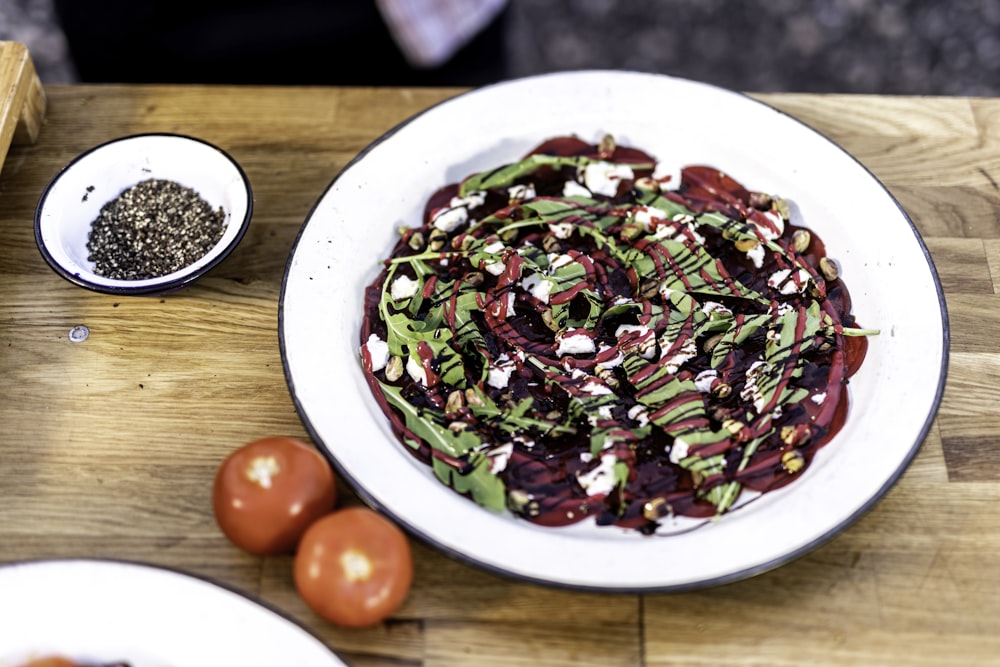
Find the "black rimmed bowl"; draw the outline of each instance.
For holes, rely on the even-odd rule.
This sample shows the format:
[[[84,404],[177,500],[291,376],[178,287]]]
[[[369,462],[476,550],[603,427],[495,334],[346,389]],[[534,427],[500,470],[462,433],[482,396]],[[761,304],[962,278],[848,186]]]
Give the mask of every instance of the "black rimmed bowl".
[[[57,274],[74,284],[98,292],[122,295],[150,295],[171,292],[189,285],[222,262],[241,241],[250,223],[252,212],[252,192],[248,178],[238,163],[225,151],[201,139],[177,134],[151,133],[127,136],[109,141],[84,152],[60,171],[42,193],[36,210],[34,226],[36,242],[44,259]],[[100,274],[89,257],[88,240],[93,224],[104,206],[126,190],[148,179],[171,181],[194,191],[214,209],[224,212],[223,231],[220,239],[199,258],[177,270],[151,278],[119,279]]]

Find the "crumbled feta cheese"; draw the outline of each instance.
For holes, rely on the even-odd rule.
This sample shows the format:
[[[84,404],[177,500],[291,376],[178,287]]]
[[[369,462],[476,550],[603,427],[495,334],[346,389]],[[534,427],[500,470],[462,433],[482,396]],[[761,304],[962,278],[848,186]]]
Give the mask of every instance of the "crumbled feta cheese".
[[[827,397],[827,392],[819,392],[812,395],[809,399],[818,405],[822,405]]]
[[[452,208],[444,209],[436,213],[432,221],[433,226],[445,232],[451,232],[467,222],[469,218],[468,210],[464,205]]]
[[[767,283],[770,288],[778,288],[781,294],[787,295],[791,295],[805,290],[809,280],[809,275],[804,269],[798,268],[793,276],[791,269],[781,269],[773,273],[768,279]]]
[[[507,387],[511,376],[516,367],[516,362],[510,358],[507,354],[501,354],[490,365],[488,369],[487,384],[497,389],[502,389]]]
[[[753,247],[753,248],[746,252],[747,257],[751,260],[755,267],[759,269],[762,267],[765,256],[765,246],[761,243]]]
[[[521,201],[534,198],[536,195],[534,185],[529,183],[530,184],[516,184],[508,188],[508,199],[511,201]]]
[[[612,492],[616,485],[614,468],[618,458],[611,454],[603,454],[598,465],[594,468],[577,474],[577,480],[589,496],[606,495]]]
[[[662,190],[675,190],[681,185],[681,165],[674,163],[657,162],[652,173],[652,178],[658,181]]]
[[[497,259],[488,259],[482,262],[481,268],[486,271],[495,276],[499,276],[503,274],[506,268],[505,262]],[[506,247],[500,240],[487,245],[483,249],[483,253],[496,255],[502,253]]]
[[[600,366],[606,369],[610,369],[620,366],[624,361],[624,355],[618,348],[609,346],[601,343],[596,355],[600,362]]]
[[[413,381],[424,386],[427,386],[427,377],[426,372],[421,363],[412,356],[409,356],[406,365],[406,370]]]
[[[550,223],[548,227],[552,234],[557,238],[563,240],[568,239],[572,234],[575,228],[575,224],[568,222],[564,222],[562,223]]]
[[[673,444],[670,446],[669,455],[670,461],[675,464],[679,464],[683,460],[689,456],[689,445],[681,437],[675,437]]]
[[[390,287],[390,294],[393,300],[402,300],[412,297],[417,291],[419,287],[419,282],[411,279],[405,275],[401,275],[396,278]]]
[[[532,273],[522,279],[520,285],[521,289],[531,294],[534,298],[543,303],[548,303],[551,292],[555,285],[551,280],[537,273]]]
[[[471,210],[472,209],[481,206],[485,203],[487,194],[486,190],[476,190],[468,192],[464,197],[453,197],[450,201],[450,206],[455,207],[464,206]]]
[[[732,315],[732,311],[721,303],[711,301],[707,301],[702,304],[702,312],[711,318],[713,315],[718,314],[724,316],[728,316]]]
[[[386,365],[390,356],[388,344],[379,338],[376,334],[371,334],[365,344],[366,351],[372,367],[373,372],[383,369]]]
[[[584,166],[582,170],[582,182],[593,193],[611,197],[616,196],[621,180],[634,179],[634,172],[628,165],[616,164],[600,161],[594,161]]]
[[[633,220],[643,226],[646,231],[649,231],[654,221],[661,221],[667,219],[667,214],[660,209],[654,207],[640,206],[631,211],[631,216]]]
[[[623,350],[634,347],[640,356],[645,359],[650,359],[655,355],[656,349],[656,340],[654,334],[648,327],[641,325],[635,325],[623,324],[616,329],[615,336],[619,342],[619,347]],[[628,339],[623,345],[622,338],[627,337]]]
[[[628,410],[627,416],[634,421],[636,421],[640,428],[646,426],[649,422],[649,416],[647,408],[641,404],[637,404]]]
[[[759,380],[768,373],[771,369],[770,365],[765,361],[759,360],[752,364],[745,374],[745,384],[740,394],[742,400],[751,402],[759,415],[764,407],[764,398],[758,385]]]
[[[497,474],[505,470],[513,451],[513,443],[509,442],[498,446],[489,451],[487,455],[490,461],[490,473]]]
[[[576,196],[589,198],[593,197],[591,191],[579,183],[571,180],[564,183],[562,195],[565,197],[571,197]]]
[[[784,220],[779,212],[772,209],[762,212],[765,222],[758,222],[755,216],[750,218],[766,240],[773,240],[780,237],[783,233],[784,229]]]
[[[549,262],[548,270],[551,272],[568,265],[576,261],[574,258],[567,254],[561,254],[551,253],[547,255]]]
[[[692,338],[685,339],[680,348],[664,361],[666,354],[667,346],[661,344],[661,360],[666,370],[670,373],[676,374],[685,362],[697,357],[698,353],[696,340]]]
[[[713,381],[718,377],[718,372],[714,369],[708,369],[699,373],[694,380],[696,387],[701,393],[709,393],[711,390]]]
[[[556,355],[561,356],[572,354],[589,354],[594,352],[596,348],[592,337],[584,332],[568,332],[556,335],[557,344]]]

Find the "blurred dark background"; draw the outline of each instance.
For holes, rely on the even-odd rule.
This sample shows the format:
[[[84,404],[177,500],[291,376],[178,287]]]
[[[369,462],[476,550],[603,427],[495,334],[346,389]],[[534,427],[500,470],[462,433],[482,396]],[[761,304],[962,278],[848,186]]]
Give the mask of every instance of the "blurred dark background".
[[[239,83],[350,83],[436,85],[476,85],[494,80],[567,69],[606,68],[662,72],[745,91],[832,92],[898,94],[1000,96],[1000,0],[511,0],[501,22],[445,66],[432,71],[409,71],[383,33],[360,41],[386,55],[382,65],[355,45],[338,50],[329,41],[307,48],[295,34],[305,24],[322,25],[322,16],[308,12],[286,22],[272,21],[265,28],[298,44],[292,65],[268,70],[244,66]],[[53,10],[53,0],[0,0],[0,39],[13,39],[28,44],[43,82],[58,83],[103,78],[75,61]],[[96,11],[102,3],[71,0],[82,11],[95,11],[105,31],[114,36],[116,13]],[[243,48],[234,34],[216,30],[211,41],[214,49]],[[328,0],[322,4],[329,23],[343,23],[343,6],[336,0]],[[146,65],[147,80],[154,80],[156,55],[132,51],[129,58]],[[185,78],[178,55],[159,59],[170,75]],[[173,45],[192,46],[203,32],[188,30]],[[172,16],[182,17],[199,3],[175,1]],[[105,34],[104,59],[123,61]],[[105,73],[104,79],[126,80],[125,74]],[[262,42],[246,32],[246,43]],[[245,63],[253,55],[237,54]],[[335,41],[347,45],[347,36]]]

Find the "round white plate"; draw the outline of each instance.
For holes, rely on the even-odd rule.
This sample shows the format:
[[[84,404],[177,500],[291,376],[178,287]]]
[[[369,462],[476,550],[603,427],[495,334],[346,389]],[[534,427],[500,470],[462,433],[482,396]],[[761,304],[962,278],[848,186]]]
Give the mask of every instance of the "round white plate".
[[[824,542],[868,510],[900,476],[921,445],[939,404],[947,370],[948,328],[941,288],[929,255],[911,221],[884,187],[852,156],[801,122],[746,96],[703,84],[660,75],[615,71],[582,71],[544,75],[490,85],[445,101],[393,129],[358,156],[332,182],[304,223],[286,268],[279,315],[281,349],[290,392],[311,435],[365,499],[438,548],[496,572],[553,585],[602,590],[676,590],[726,582],[775,568]],[[475,172],[513,161],[547,138],[571,133],[594,142],[608,132],[621,144],[640,148],[665,161],[716,166],[751,188],[790,198],[805,224],[817,232],[840,265],[860,326],[882,330],[870,343],[866,362],[850,383],[852,405],[846,426],[820,453],[801,479],[711,524],[687,533],[649,536],[583,523],[565,529],[541,528],[511,516],[491,513],[445,487],[397,441],[364,380],[359,355],[364,289],[374,279],[397,238],[396,226],[418,225],[425,201],[435,189]]]
[[[62,559],[20,562],[0,566],[0,667],[14,667],[31,658],[57,655],[74,660],[101,663],[125,661],[133,667],[213,667],[224,664],[245,667],[341,667],[345,664],[320,640],[291,620],[243,595],[200,578],[156,566],[114,560]]]

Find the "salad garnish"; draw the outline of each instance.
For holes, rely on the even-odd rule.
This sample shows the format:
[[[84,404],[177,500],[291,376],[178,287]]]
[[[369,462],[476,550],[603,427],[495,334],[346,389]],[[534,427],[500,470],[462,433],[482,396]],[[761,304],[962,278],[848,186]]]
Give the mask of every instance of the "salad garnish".
[[[598,523],[653,533],[671,516],[718,517],[751,497],[800,478],[815,454],[842,427],[848,408],[847,381],[864,360],[868,337],[879,333],[856,324],[848,291],[819,236],[794,218],[790,201],[750,190],[714,167],[693,165],[671,170],[640,149],[618,145],[610,135],[595,145],[569,135],[547,140],[523,158],[443,187],[430,197],[421,224],[404,229],[380,273],[367,289],[360,352],[368,383],[402,443],[457,492],[494,511],[508,511],[540,525],[567,525],[592,517]]]

